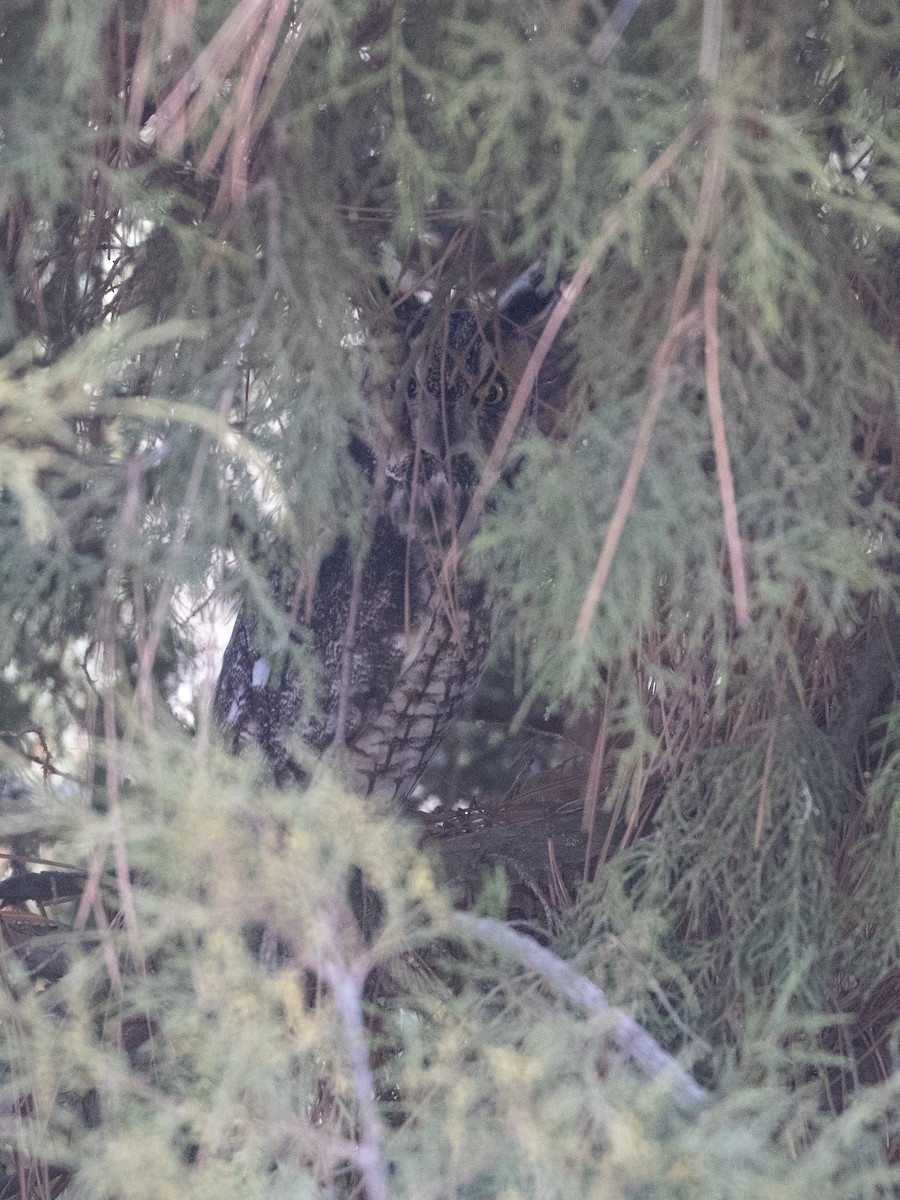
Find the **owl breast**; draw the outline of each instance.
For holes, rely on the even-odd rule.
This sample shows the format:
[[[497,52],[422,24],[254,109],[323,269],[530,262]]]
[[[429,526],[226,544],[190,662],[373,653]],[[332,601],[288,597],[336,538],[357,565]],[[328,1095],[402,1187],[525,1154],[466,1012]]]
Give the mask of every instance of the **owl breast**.
[[[310,578],[283,567],[271,577],[272,600],[286,614],[290,644],[280,652],[263,634],[249,605],[240,613],[226,652],[214,699],[214,717],[234,752],[251,740],[260,747],[277,784],[307,780],[310,756],[340,745],[349,753],[358,791],[405,801],[449,724],[482,676],[490,648],[496,610],[484,583],[460,572],[444,572],[444,559],[478,479],[480,465],[501,423],[510,383],[497,351],[470,310],[458,309],[417,329],[393,377],[370,383],[364,396],[373,432],[368,439],[354,438],[350,451],[367,481],[369,513],[359,544],[340,536]]]

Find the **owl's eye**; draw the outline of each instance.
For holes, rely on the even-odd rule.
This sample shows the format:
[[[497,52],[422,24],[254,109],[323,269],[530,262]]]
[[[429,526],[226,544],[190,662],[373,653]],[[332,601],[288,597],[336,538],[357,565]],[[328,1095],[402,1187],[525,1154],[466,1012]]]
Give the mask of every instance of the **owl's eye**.
[[[504,376],[498,374],[487,381],[474,391],[472,395],[473,407],[481,407],[492,408],[504,405],[508,397],[508,384]]]

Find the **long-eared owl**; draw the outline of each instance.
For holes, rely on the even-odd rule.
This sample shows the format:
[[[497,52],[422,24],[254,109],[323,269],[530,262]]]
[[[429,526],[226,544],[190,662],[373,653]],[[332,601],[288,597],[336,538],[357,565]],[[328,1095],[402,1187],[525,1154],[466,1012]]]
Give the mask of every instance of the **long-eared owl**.
[[[520,318],[534,316],[544,305],[527,276],[490,307],[451,297],[441,303],[410,298],[392,308],[390,335],[381,340],[382,367],[364,383],[365,433],[352,436],[349,450],[365,482],[368,511],[358,543],[342,535],[313,569],[280,568],[271,575],[272,600],[289,617],[290,639],[312,651],[312,671],[299,671],[296,660],[265,643],[249,605],[240,613],[225,655],[214,698],[214,717],[235,753],[248,739],[257,741],[278,784],[307,778],[301,745],[316,753],[341,744],[350,752],[358,791],[406,799],[453,716],[479,682],[487,659],[496,615],[485,583],[442,568],[479,477],[479,469],[496,436],[528,352]]]

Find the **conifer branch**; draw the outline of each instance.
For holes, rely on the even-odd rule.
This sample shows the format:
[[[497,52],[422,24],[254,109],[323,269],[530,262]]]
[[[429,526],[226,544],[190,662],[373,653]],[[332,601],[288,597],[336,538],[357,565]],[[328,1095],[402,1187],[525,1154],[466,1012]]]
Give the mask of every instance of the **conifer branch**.
[[[621,539],[646,460],[653,431],[664,399],[670,386],[672,368],[680,351],[699,324],[698,314],[686,312],[692,283],[705,238],[713,223],[718,206],[723,168],[719,138],[706,164],[698,198],[696,213],[674,292],[668,330],[652,361],[649,373],[649,400],[637,434],[635,446],[598,561],[591,579],[576,623],[575,638],[579,645],[584,643]]]
[[[695,124],[691,121],[644,172],[629,192],[606,216],[600,233],[591,244],[570,281],[553,307],[536,345],[526,365],[468,508],[460,524],[457,537],[445,557],[442,575],[444,579],[450,578],[456,568],[461,551],[475,531],[490,492],[499,480],[514,436],[529,403],[542,366],[565,321],[604,254],[621,230],[626,217],[638,201],[650,190],[659,184],[697,133]]]

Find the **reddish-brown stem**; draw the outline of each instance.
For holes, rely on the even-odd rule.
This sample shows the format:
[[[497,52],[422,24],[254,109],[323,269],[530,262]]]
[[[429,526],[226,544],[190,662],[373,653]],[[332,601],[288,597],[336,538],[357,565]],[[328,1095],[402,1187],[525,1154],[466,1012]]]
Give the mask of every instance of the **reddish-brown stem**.
[[[708,256],[703,299],[704,320],[706,388],[713,442],[716,469],[722,503],[724,531],[730,566],[737,627],[744,630],[749,622],[749,609],[744,561],[738,523],[734,483],[726,437],[719,368],[718,308],[718,252],[713,248]]]

